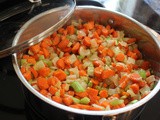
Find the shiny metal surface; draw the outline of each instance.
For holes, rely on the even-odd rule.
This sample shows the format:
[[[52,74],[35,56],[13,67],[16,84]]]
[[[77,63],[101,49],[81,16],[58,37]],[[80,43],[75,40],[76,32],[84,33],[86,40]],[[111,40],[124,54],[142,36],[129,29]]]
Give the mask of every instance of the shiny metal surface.
[[[107,9],[120,12],[129,16],[133,18],[147,26],[157,31],[160,31],[160,11],[159,7],[160,5],[160,1],[158,0],[96,0],[99,1],[105,6],[106,10]]]
[[[22,26],[18,33],[15,37],[15,39],[12,45],[13,46],[6,49],[0,51],[0,58],[4,57],[16,52],[21,51],[21,50],[29,47],[30,46],[39,42],[44,38],[48,36],[59,28],[63,26],[70,17],[74,11],[76,5],[76,1],[74,0],[75,1],[70,0],[65,6],[57,7],[42,13],[43,14],[38,15],[30,20]]]
[[[132,37],[136,37],[137,38],[139,42],[138,42],[141,52],[143,52],[146,57],[158,65],[159,65],[160,55],[160,41],[149,31],[142,24],[131,18],[126,16],[126,15],[116,12],[110,11],[106,9],[102,8],[85,6],[86,7],[77,7],[75,12],[70,20],[67,24],[70,24],[71,19],[77,19],[81,18],[82,20],[87,21],[93,20],[102,24],[109,24],[113,27],[120,30],[124,30],[125,34]],[[156,86],[149,95],[145,97],[145,98],[134,104],[120,109],[107,111],[89,111],[76,109],[68,107],[64,105],[59,104],[45,97],[35,90],[25,79],[21,73],[19,67],[19,62],[21,55],[21,53],[16,53],[14,54],[13,55],[13,62],[14,68],[18,76],[27,89],[29,90],[36,96],[43,102],[48,106],[50,106],[50,110],[45,114],[52,114],[52,108],[55,109],[55,107],[73,113],[81,114],[85,115],[104,116],[108,116],[106,117],[117,115],[117,120],[122,119],[121,115],[122,117],[123,115],[123,120],[125,120],[129,119],[127,114],[129,114],[135,109],[136,114],[139,112],[140,106],[144,105],[147,101],[148,101],[159,91],[160,87],[160,81],[158,82]],[[160,66],[158,66],[155,69],[153,65],[154,72],[155,71],[159,76],[159,72]],[[151,45],[149,47],[149,49],[147,45]]]

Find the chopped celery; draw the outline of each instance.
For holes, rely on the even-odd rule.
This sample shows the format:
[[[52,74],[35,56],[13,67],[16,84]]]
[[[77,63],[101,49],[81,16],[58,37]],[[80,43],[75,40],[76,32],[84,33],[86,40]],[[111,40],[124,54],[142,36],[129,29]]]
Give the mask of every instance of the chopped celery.
[[[97,90],[101,90],[101,87],[97,85],[96,88]]]
[[[55,85],[55,87],[60,88],[61,87],[61,83],[62,82],[58,81],[57,82]]]
[[[139,75],[143,78],[145,79],[146,77],[146,71],[142,69],[138,70]]]
[[[135,103],[139,101],[137,100],[133,100],[128,104],[134,104]]]
[[[27,64],[27,60],[25,59],[21,59],[21,65],[26,65]]]
[[[111,39],[111,37],[107,37],[106,40],[106,41]]]
[[[44,60],[45,59],[44,55],[40,55],[39,58],[39,60]]]
[[[84,76],[81,76],[81,80],[82,80],[87,83],[88,83],[88,77]]]
[[[28,50],[28,54],[30,55],[34,55],[32,51]]]
[[[73,102],[77,104],[78,103],[80,103],[80,100],[78,98],[72,97]]]
[[[58,90],[55,94],[55,96],[58,96],[59,98],[60,94],[60,90]]]
[[[89,76],[93,76],[94,72],[94,67],[93,66],[89,66],[87,70],[87,73]]]
[[[87,97],[85,97],[81,99],[80,102],[82,104],[88,104],[90,101],[91,100]]]
[[[67,76],[71,74],[70,73],[68,70],[66,70],[64,71]]]
[[[43,59],[43,62],[47,64],[48,66],[52,66],[52,61],[51,61],[47,59]]]
[[[93,84],[90,80],[88,83],[88,87],[92,87],[93,85]]]
[[[124,103],[124,100],[119,99],[115,99],[113,100],[109,103],[113,106],[120,105],[120,104]]]
[[[45,67],[45,65],[41,59],[40,61],[39,61],[34,65],[34,69],[37,70],[38,70]]]
[[[79,55],[76,57],[80,60],[84,58],[84,56]]]
[[[80,92],[84,92],[85,90],[84,89],[78,81],[74,81],[71,83],[71,87],[75,90],[73,91]]]

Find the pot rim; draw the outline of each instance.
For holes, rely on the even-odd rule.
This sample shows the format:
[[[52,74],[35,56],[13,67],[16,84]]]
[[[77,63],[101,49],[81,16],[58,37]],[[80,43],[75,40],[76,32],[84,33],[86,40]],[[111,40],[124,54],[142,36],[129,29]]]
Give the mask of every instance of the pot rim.
[[[23,76],[18,65],[17,57],[17,53],[14,53],[12,56],[12,58],[13,66],[18,76],[21,81],[25,86],[31,92],[39,98],[52,106],[69,112],[81,114],[88,115],[96,115],[109,116],[118,115],[118,114],[127,112],[135,109],[141,106],[147,102],[159,91],[160,87],[160,82],[159,80],[156,86],[147,96],[136,103],[131,105],[126,106],[123,108],[113,110],[103,111],[93,111],[77,109],[66,106],[58,103],[49,99],[41,94],[32,87],[26,80]],[[97,7],[91,6],[79,6],[75,8],[77,9],[75,10],[84,9],[94,9],[104,11],[111,12],[115,14],[117,14],[130,20],[142,28],[153,38],[158,45],[158,46],[160,50],[160,44],[156,38],[151,32],[147,31],[145,27],[140,23],[134,19],[127,16],[121,13],[114,11],[108,10],[104,8]],[[15,38],[12,44],[16,44],[15,41],[17,41],[15,36]]]

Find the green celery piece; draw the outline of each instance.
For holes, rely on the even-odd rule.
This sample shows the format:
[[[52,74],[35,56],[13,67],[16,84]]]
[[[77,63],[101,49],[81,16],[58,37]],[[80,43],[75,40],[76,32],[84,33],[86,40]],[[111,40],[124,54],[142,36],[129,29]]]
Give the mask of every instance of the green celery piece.
[[[141,68],[138,72],[140,76],[144,79],[146,78],[146,71],[142,69]]]
[[[111,39],[111,37],[107,37],[106,40],[106,41]]]
[[[93,84],[90,80],[88,83],[88,87],[92,87],[93,85]]]
[[[80,92],[84,92],[85,90],[84,89],[78,81],[73,81],[70,86],[75,90],[73,91]]]
[[[137,102],[138,102],[138,100],[134,100],[129,103],[129,104],[133,104]]]
[[[82,104],[88,104],[90,101],[91,100],[87,97],[85,97],[81,99],[80,102]]]
[[[26,65],[27,64],[27,60],[25,59],[21,59],[21,65]]]
[[[45,59],[44,55],[40,55],[39,58],[39,60],[44,60]]]
[[[37,70],[38,70],[45,67],[45,65],[41,59],[40,61],[39,61],[34,65],[34,69]]]
[[[115,99],[113,100],[109,103],[113,106],[119,105],[125,102],[123,101],[125,100]]]
[[[73,102],[77,104],[78,103],[80,103],[80,100],[78,98],[72,97]]]
[[[84,58],[84,56],[79,55],[76,57],[80,60]]]
[[[52,66],[52,61],[44,59],[43,58],[43,62],[47,64],[48,66]]]

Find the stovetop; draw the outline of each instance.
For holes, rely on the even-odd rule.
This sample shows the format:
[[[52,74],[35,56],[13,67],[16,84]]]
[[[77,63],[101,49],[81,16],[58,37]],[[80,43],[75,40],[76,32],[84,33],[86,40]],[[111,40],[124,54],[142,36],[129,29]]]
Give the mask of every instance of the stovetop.
[[[12,64],[11,56],[10,56],[0,59],[0,96],[1,94],[0,101],[0,120],[44,120],[42,119],[44,118],[37,114],[27,101],[22,91],[22,85],[19,79],[14,71]],[[151,6],[151,1],[149,0],[135,0],[134,2],[130,0],[77,0],[78,5],[83,5],[85,4],[90,5],[90,4],[103,7],[107,7],[105,8],[121,12],[128,15],[129,16],[134,18],[140,22],[155,30],[156,31],[160,31],[160,17],[159,12],[157,8],[155,10],[153,7],[153,2]],[[20,26],[24,24],[26,20],[28,20],[40,12],[44,11],[51,8],[55,6],[55,4],[49,4],[51,0],[45,0],[45,3],[41,6],[35,8],[35,9],[31,10],[32,4],[29,3],[24,0],[15,0],[16,5],[22,4],[27,6],[23,7],[25,8],[27,12],[22,12],[21,14],[15,15],[9,19],[5,16],[3,11],[9,10],[9,8],[6,4],[2,3],[3,0],[0,3],[0,16],[0,29],[1,33],[0,35],[0,39],[1,41],[3,37],[4,42],[8,42],[7,43],[6,45],[10,46],[13,38]],[[160,97],[160,93],[158,93],[155,97],[148,102],[145,107],[141,114],[137,119],[138,120],[160,120],[160,103],[159,105]],[[97,118],[89,117],[85,118],[77,117],[77,119],[75,120],[98,120],[101,118],[95,117]],[[8,46],[2,46],[0,41],[0,50]],[[11,3],[7,5],[13,6],[13,2],[11,5]],[[154,0],[155,3],[155,1],[159,2],[159,0]],[[50,6],[45,6],[48,5]],[[1,7],[4,6],[3,8]],[[2,20],[3,17],[3,22]]]

